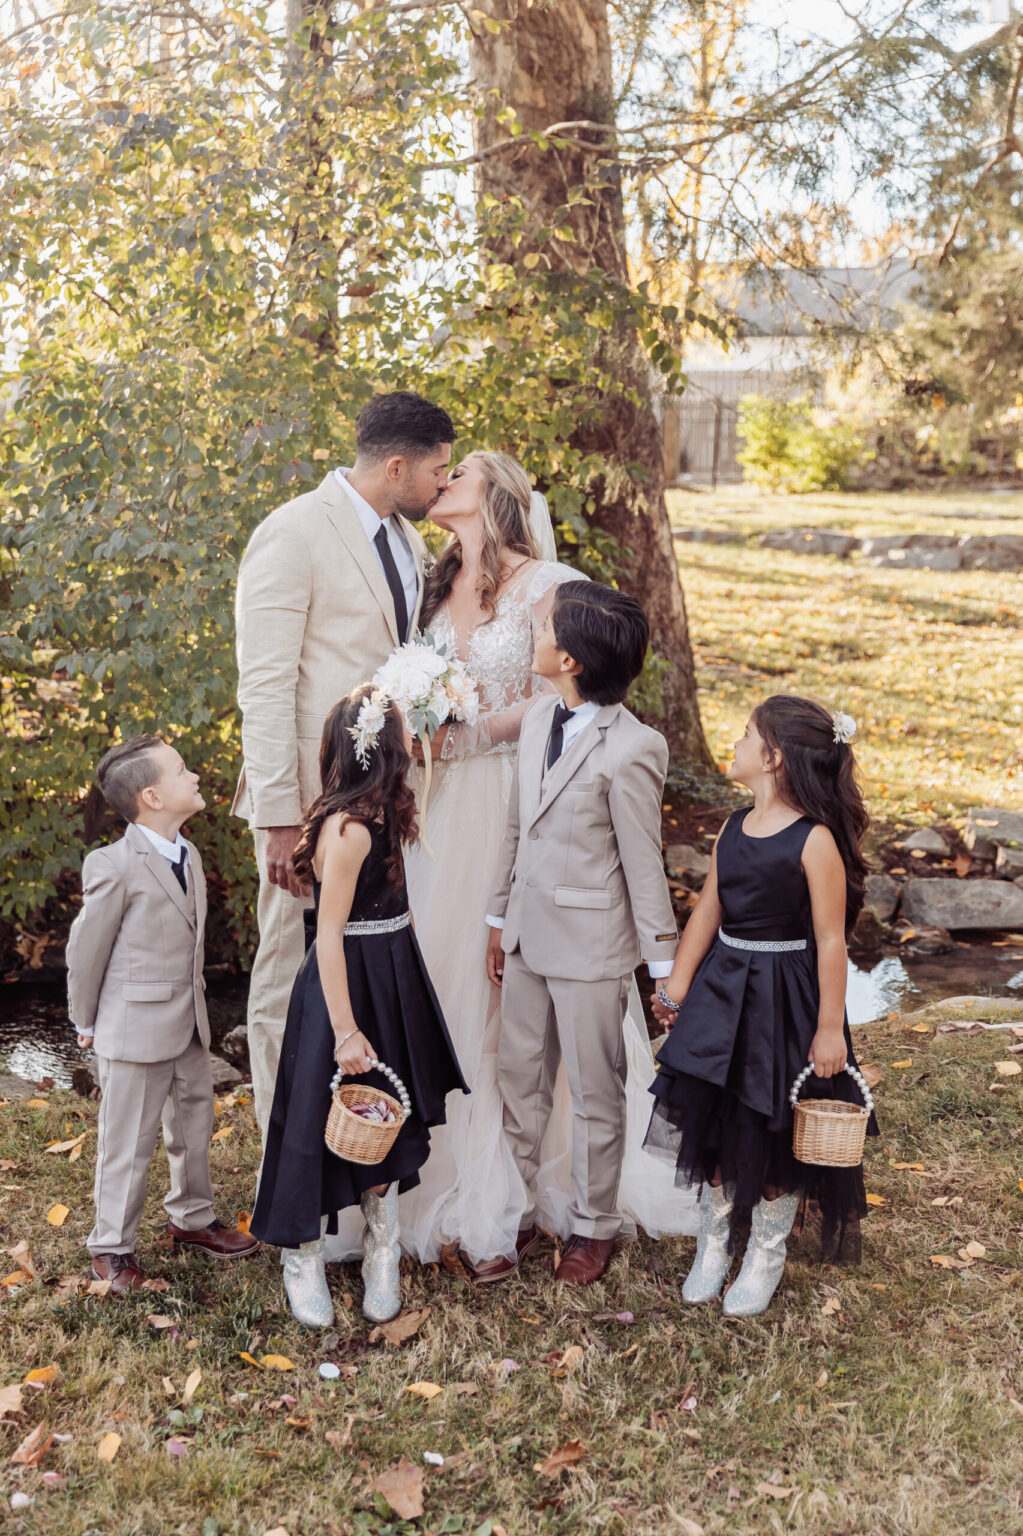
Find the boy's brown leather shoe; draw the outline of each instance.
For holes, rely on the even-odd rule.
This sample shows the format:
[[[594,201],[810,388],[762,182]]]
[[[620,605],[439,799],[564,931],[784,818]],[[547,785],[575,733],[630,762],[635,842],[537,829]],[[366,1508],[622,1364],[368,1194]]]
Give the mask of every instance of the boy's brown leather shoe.
[[[535,1251],[540,1241],[540,1232],[535,1223],[518,1233],[516,1240],[516,1256],[514,1260],[504,1257],[484,1261],[474,1265],[461,1250],[450,1251],[446,1250],[442,1256],[444,1267],[463,1278],[479,1284],[492,1283],[507,1278],[516,1271],[523,1260]]]
[[[219,1258],[232,1258],[250,1255],[260,1247],[259,1241],[251,1235],[226,1226],[215,1219],[208,1225],[199,1229],[183,1229],[168,1220],[167,1231],[176,1247],[190,1247]]]
[[[554,1278],[563,1283],[577,1285],[592,1284],[604,1275],[616,1250],[617,1244],[615,1240],[603,1240],[573,1235],[568,1240]]]
[[[110,1294],[121,1295],[141,1289],[145,1278],[133,1253],[99,1253],[92,1255],[92,1274],[96,1279],[110,1281]]]

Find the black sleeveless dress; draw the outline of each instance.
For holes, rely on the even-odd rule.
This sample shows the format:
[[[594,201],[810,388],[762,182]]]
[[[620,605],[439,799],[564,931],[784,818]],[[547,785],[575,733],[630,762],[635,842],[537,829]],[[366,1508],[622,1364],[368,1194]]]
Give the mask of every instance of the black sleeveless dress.
[[[329,1216],[328,1231],[337,1232],[337,1211],[358,1204],[365,1190],[396,1181],[400,1192],[419,1184],[419,1169],[429,1157],[430,1127],[445,1122],[445,1096],[452,1091],[467,1092],[439,1004],[411,925],[404,877],[396,889],[386,871],[387,845],[383,826],[365,822],[373,842],[358,876],[344,941],[348,986],[354,1017],[378,1057],[398,1074],[409,1091],[412,1110],[384,1161],[371,1166],[338,1159],[324,1144],[336,1045],[319,976],[314,929],[321,887],[314,882],[316,908],[305,913],[307,952],[292,990],[251,1231],[263,1241],[289,1248],[320,1237],[322,1216]],[[366,1082],[393,1094],[393,1085],[377,1071],[346,1080]]]
[[[825,1258],[842,1262],[859,1261],[859,1218],[866,1210],[862,1169],[822,1169],[796,1161],[792,1152],[793,1114],[788,1097],[793,1081],[805,1065],[818,1022],[819,988],[809,889],[800,858],[814,822],[805,816],[771,837],[751,838],[742,830],[748,808],[731,815],[717,844],[718,893],[722,909],[721,930],[697,971],[672,1030],[658,1054],[659,1071],[650,1091],[657,1099],[645,1142],[648,1150],[675,1158],[680,1185],[707,1180],[720,1168],[724,1184],[735,1189],[731,1236],[740,1232],[765,1186],[802,1194],[818,1203],[822,1219],[822,1251]],[[808,1078],[801,1096],[862,1102],[856,1083],[844,1071],[829,1079]],[[844,1030],[849,1063],[856,1064],[847,1020]],[[867,1131],[878,1135],[873,1115]],[[780,943],[790,948],[759,948]]]

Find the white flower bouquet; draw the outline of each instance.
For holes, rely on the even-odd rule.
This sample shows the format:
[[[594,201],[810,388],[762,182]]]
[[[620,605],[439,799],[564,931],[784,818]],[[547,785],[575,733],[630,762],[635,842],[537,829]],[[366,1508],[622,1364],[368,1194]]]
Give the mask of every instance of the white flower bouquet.
[[[420,812],[424,847],[431,852],[425,833],[426,806],[429,795],[432,771],[430,741],[443,724],[451,722],[476,723],[480,703],[476,683],[454,651],[424,630],[395,650],[373,676],[373,684],[398,704],[405,714],[411,731],[424,744],[425,782]]]

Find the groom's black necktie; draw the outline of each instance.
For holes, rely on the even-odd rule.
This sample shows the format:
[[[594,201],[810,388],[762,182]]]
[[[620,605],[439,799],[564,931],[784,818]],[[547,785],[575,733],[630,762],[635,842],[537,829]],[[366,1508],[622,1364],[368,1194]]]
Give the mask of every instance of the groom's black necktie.
[[[408,624],[408,613],[404,589],[389,543],[387,526],[383,521],[374,539],[394,605],[397,631],[399,643],[403,644],[407,638]]]
[[[559,704],[555,709],[552,720],[552,725],[547,754],[546,765],[549,770],[562,754],[563,748],[564,726],[573,717],[574,711],[563,704]]]

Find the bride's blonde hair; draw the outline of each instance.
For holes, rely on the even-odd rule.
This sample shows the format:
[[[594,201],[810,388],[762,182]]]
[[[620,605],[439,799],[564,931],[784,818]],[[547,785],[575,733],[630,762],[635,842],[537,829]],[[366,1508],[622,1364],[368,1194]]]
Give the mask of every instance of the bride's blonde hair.
[[[528,476],[522,466],[511,456],[500,452],[474,451],[461,462],[481,468],[484,482],[481,510],[483,526],[479,596],[484,611],[492,618],[495,612],[505,553],[514,553],[534,560],[541,558],[531,530],[529,518],[532,489]],[[462,560],[461,541],[454,535],[439,557],[428,579],[422,610],[421,625],[424,629],[448,595]]]

